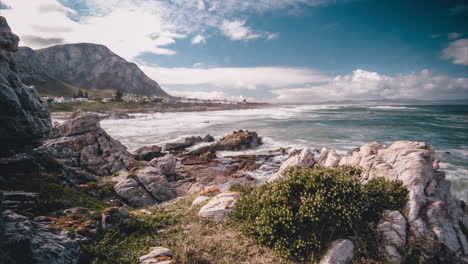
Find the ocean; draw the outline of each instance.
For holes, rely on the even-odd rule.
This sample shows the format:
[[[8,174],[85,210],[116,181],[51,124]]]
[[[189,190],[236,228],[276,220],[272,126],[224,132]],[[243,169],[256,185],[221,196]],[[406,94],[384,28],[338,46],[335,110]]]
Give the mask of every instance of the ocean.
[[[139,114],[135,114],[133,119],[113,120],[102,120],[101,125],[110,135],[119,140],[131,150],[147,145],[162,145],[167,142],[178,141],[188,136],[212,134],[217,140],[235,130],[244,129],[256,131],[264,140],[265,144],[257,149],[245,151],[245,153],[262,153],[282,147],[300,148],[307,147],[320,149],[324,147],[337,149],[339,154],[344,154],[371,141],[377,141],[387,145],[399,140],[423,141],[435,147],[437,156],[441,159],[441,169],[447,173],[447,177],[452,183],[452,191],[458,198],[468,201],[468,105],[284,105],[270,108],[252,109],[248,110]],[[268,177],[271,172],[264,169],[260,177]],[[234,154],[223,152],[219,156]]]

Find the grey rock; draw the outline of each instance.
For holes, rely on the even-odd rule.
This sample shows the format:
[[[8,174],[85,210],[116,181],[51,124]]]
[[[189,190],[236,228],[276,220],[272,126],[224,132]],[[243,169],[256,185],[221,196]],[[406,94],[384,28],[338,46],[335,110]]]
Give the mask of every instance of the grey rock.
[[[162,148],[158,146],[154,145],[152,146],[145,146],[138,149],[132,153],[132,158],[133,158],[140,161],[151,161],[152,159],[160,157],[165,155],[166,154],[162,153]]]
[[[49,227],[50,223],[46,221],[33,221],[26,217],[8,210],[3,212],[5,223],[5,231],[0,243],[0,247],[7,256],[2,256],[2,260],[8,262],[8,258],[10,258],[18,263],[58,264],[73,264],[78,263],[80,252],[80,245],[88,239],[78,234],[71,235],[68,231],[60,230],[54,230]]]
[[[111,207],[103,210],[101,220],[103,230],[105,230],[111,228],[116,228],[123,225],[130,224],[131,220],[130,214],[126,209],[117,207]]]
[[[164,147],[165,152],[166,151],[179,151],[192,146],[199,143],[204,142],[213,142],[214,138],[210,135],[209,134],[204,137],[203,138],[199,136],[188,137],[184,138],[184,141],[182,142],[167,143]]]
[[[354,245],[351,240],[345,239],[340,239],[332,242],[332,244],[320,261],[319,264],[345,264],[353,258],[354,254]]]
[[[290,157],[284,162],[276,173],[270,177],[269,182],[275,180],[284,176],[284,172],[291,167],[308,168],[312,167],[315,163],[314,155],[312,151],[308,148],[304,148],[299,155],[295,155]]]
[[[199,210],[198,216],[204,218],[212,218],[218,221],[222,221],[227,219],[235,206],[237,201],[241,194],[234,192],[227,192],[225,193],[221,193],[215,196],[205,205]]]
[[[150,161],[150,165],[156,168],[158,174],[164,175],[167,176],[172,176],[176,174],[175,170],[177,162],[177,160],[175,156],[171,154],[162,157],[156,158]]]
[[[151,247],[149,253],[139,258],[139,264],[156,264],[163,263],[163,261],[157,261],[156,258],[159,257],[172,257],[174,253],[170,249],[162,247]]]
[[[335,152],[337,151],[333,149],[331,150],[329,150],[325,148],[321,151],[321,154],[318,159],[317,161],[317,165],[319,165],[327,167],[334,167],[338,166],[341,158],[341,156]]]
[[[54,79],[69,85],[84,89],[97,90],[109,89],[109,87],[127,93],[143,95],[153,95],[163,97],[170,97],[167,93],[163,91],[157,83],[142,72],[136,64],[128,62],[124,59],[115,54],[106,47],[102,45],[87,43],[79,43],[77,44],[58,45],[35,51],[33,55],[30,49],[22,48],[21,47],[16,57],[19,62],[23,77],[37,77],[47,79],[49,75]],[[46,89],[47,82],[41,84],[40,80],[35,80],[35,84],[42,89]],[[33,70],[36,69],[46,69],[45,74],[43,70]]]
[[[75,207],[77,208],[72,208],[66,209],[62,212],[67,215],[76,214],[90,214],[92,211],[88,209],[79,207]]]
[[[80,112],[75,112],[72,119],[65,122],[54,129],[54,138],[45,141],[41,148],[49,151],[60,161],[65,165],[71,167],[75,167],[100,176],[110,175],[120,170],[128,167],[128,160],[130,155],[125,146],[118,141],[109,136],[99,125],[99,117],[95,114]]]
[[[133,206],[142,207],[158,203],[158,202],[135,178],[129,178],[117,184],[114,188],[117,195],[126,200],[127,203]]]
[[[389,180],[401,180],[409,192],[409,199],[403,211],[410,231],[406,236],[422,237],[439,241],[445,246],[433,252],[436,257],[443,260],[455,258],[459,262],[468,256],[468,245],[466,237],[463,233],[461,225],[468,226],[468,211],[463,209],[460,202],[452,197],[450,190],[450,182],[446,181],[444,172],[437,171],[439,159],[435,156],[434,148],[423,142],[397,141],[390,146],[386,147],[375,142],[367,144],[341,160],[339,165],[349,165],[362,167],[363,172],[360,179],[364,182],[377,177],[383,177]]]
[[[383,213],[383,216],[378,225],[377,228],[380,233],[382,237],[381,245],[383,249],[387,254],[389,262],[397,264],[401,263],[402,257],[400,253],[405,249],[406,241],[406,220],[403,216],[399,211],[390,211],[388,210]]]
[[[52,129],[51,119],[48,111],[47,104],[41,100],[36,90],[32,87],[28,87],[23,84],[19,78],[15,61],[11,58],[11,53],[16,51],[18,47],[19,38],[13,34],[4,17],[0,17],[0,144],[2,148],[0,152],[5,151],[13,147],[20,147],[34,145],[38,145],[47,138]]]

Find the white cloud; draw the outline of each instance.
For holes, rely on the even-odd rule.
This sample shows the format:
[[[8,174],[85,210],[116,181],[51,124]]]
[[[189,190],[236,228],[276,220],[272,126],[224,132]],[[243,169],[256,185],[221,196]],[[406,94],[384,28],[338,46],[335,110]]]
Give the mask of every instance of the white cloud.
[[[163,86],[183,86],[187,85],[196,86],[200,86],[207,85],[225,90],[235,89],[254,90],[258,88],[278,88],[304,84],[309,83],[327,82],[330,78],[322,74],[310,69],[281,67],[253,67],[231,68],[169,68],[146,66],[141,66],[142,70],[149,76],[154,78]]]
[[[278,34],[274,33],[271,33],[267,35],[267,39],[270,40],[274,39],[278,37]]]
[[[199,44],[206,43],[206,38],[203,36],[199,34],[197,35],[196,36],[192,38],[191,43],[194,44]]]
[[[79,5],[73,0],[36,0],[32,1],[22,0],[4,0],[3,4],[11,8],[2,10],[14,30],[20,37],[27,36],[20,44],[36,48],[43,48],[49,45],[63,43],[88,42],[106,45],[113,51],[123,57],[130,60],[142,52],[149,52],[169,55],[177,52],[167,47],[160,48],[174,43],[180,38],[184,38],[188,35],[196,35],[214,29],[220,30],[232,40],[263,38],[270,39],[277,38],[276,34],[250,28],[245,19],[239,19],[239,13],[261,13],[279,10],[297,9],[304,6],[315,6],[338,2],[334,0],[198,0],[173,0],[169,1],[157,0],[150,1],[144,0],[80,0]],[[79,6],[77,10],[69,9],[65,5]],[[199,36],[194,42],[204,43]],[[161,39],[153,36],[166,37]]]
[[[99,15],[93,15],[81,16],[78,21],[71,20],[67,15],[77,15],[76,11],[70,9],[53,0],[16,1],[6,0],[11,9],[3,10],[3,14],[7,19],[14,32],[22,38],[20,44],[36,48],[42,48],[54,44],[52,41],[43,41],[56,39],[63,43],[89,42],[105,45],[118,55],[130,60],[142,52],[171,55],[177,53],[173,50],[160,47],[175,43],[175,38],[163,34],[168,32],[176,36],[183,36],[177,32],[171,32],[170,27],[162,22],[161,6],[156,3],[140,2],[136,4],[132,1],[119,1],[119,5],[113,7],[95,4],[97,10],[101,10]],[[62,30],[51,30],[58,25]],[[36,36],[34,37],[23,38],[23,36]],[[117,1],[106,1],[106,4]]]
[[[462,36],[462,34],[455,32],[451,32],[453,33],[449,33],[448,36],[449,39],[456,39]]]
[[[468,86],[468,78],[454,78],[444,75],[436,75],[427,70],[424,70],[418,73],[404,74],[399,74],[393,77],[363,70],[355,70],[350,74],[337,76],[331,81],[322,85],[310,85],[303,88],[283,89],[279,89],[271,91],[276,95],[276,101],[313,102],[328,100],[363,99],[378,99],[385,98],[402,99],[406,98],[419,99],[458,99],[467,98]]]
[[[442,58],[447,60],[451,60],[454,64],[468,65],[468,38],[463,38],[465,39],[461,39],[451,42],[447,48],[442,51]]]
[[[262,35],[253,33],[249,27],[245,26],[245,20],[236,20],[232,21],[224,20],[221,25],[220,28],[221,32],[232,40],[246,40],[258,38]]]

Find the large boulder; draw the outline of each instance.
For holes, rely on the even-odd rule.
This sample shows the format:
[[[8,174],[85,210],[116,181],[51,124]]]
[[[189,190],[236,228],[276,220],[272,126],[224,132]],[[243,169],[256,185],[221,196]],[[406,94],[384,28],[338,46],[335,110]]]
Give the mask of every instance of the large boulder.
[[[298,155],[294,155],[290,157],[284,162],[276,173],[270,177],[269,182],[273,181],[284,176],[284,172],[291,167],[308,168],[312,167],[315,163],[314,155],[312,151],[308,148],[304,148]]]
[[[440,261],[446,261],[454,259],[460,263],[466,262],[468,258],[468,241],[462,230],[468,228],[468,211],[463,203],[454,198],[450,191],[450,182],[444,179],[446,174],[439,170],[439,160],[436,156],[433,147],[423,142],[398,141],[387,147],[375,142],[367,144],[341,160],[339,165],[349,165],[361,167],[363,171],[361,177],[363,182],[378,177],[383,177],[389,180],[401,180],[409,192],[409,199],[403,211],[403,215],[409,228],[405,239],[414,238],[420,238],[439,241],[443,246],[432,249],[431,253]],[[398,256],[390,256],[391,262],[397,262]],[[396,222],[391,220],[386,222]]]
[[[75,167],[100,176],[110,175],[120,170],[128,167],[128,162],[130,155],[125,146],[111,137],[100,127],[98,114],[77,111],[73,114],[71,119],[59,125],[54,128],[53,138],[46,140],[41,148],[49,151],[60,161],[65,165],[71,167]]]
[[[218,221],[222,221],[227,219],[232,211],[237,201],[240,196],[240,194],[236,192],[224,192],[226,193],[221,193],[215,196],[205,205],[199,210],[198,216],[204,218],[212,218]]]
[[[34,87],[28,87],[23,84],[18,76],[17,68],[15,62],[11,56],[11,52],[17,51],[19,39],[15,34],[13,34],[4,17],[0,17],[0,144],[2,148],[0,152],[16,147],[30,146],[38,145],[47,138],[52,129],[51,119],[46,102],[42,101]]]
[[[133,206],[142,207],[149,205],[156,204],[173,199],[178,195],[171,181],[174,177],[176,160],[174,156],[169,154],[164,157],[153,159],[150,163],[154,166],[149,166],[136,170],[131,171],[125,179],[121,181],[114,187],[115,191],[119,196],[127,201],[127,203]]]

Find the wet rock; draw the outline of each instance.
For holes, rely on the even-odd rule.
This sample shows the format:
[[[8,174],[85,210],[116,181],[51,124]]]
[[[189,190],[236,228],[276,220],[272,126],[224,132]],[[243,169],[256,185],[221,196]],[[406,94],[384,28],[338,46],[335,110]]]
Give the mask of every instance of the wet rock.
[[[200,210],[198,214],[199,217],[208,218],[212,218],[218,221],[222,221],[227,219],[235,205],[237,200],[240,196],[240,194],[235,192],[227,192],[225,193],[221,193],[215,196],[204,206]]]
[[[256,147],[262,144],[262,138],[258,136],[257,132],[240,130],[239,131],[235,131],[231,134],[222,138],[221,140],[213,144],[195,150],[189,153],[190,156],[197,156],[204,153],[210,151],[214,152],[219,151],[234,151],[243,150]]]
[[[111,228],[116,228],[120,226],[128,224],[131,222],[131,218],[130,214],[126,209],[117,207],[111,207],[103,210],[102,215],[102,226],[103,230],[105,230]]]
[[[50,115],[48,111],[47,103],[41,100],[35,88],[26,86],[21,81],[18,75],[17,67],[15,62],[11,55],[12,52],[16,52],[18,48],[19,39],[11,30],[4,17],[0,17],[0,143],[1,147],[0,154],[12,148],[20,148],[26,146],[37,146],[48,137],[52,129],[52,125]]]
[[[199,143],[206,142],[213,142],[214,138],[210,135],[209,134],[204,137],[197,136],[189,137],[185,138],[183,142],[167,143],[164,148],[165,151],[176,151],[185,150],[185,148],[187,148]]]
[[[118,111],[112,111],[112,112],[101,117],[101,119],[130,119],[135,118],[135,117],[128,114],[124,112]]]
[[[319,264],[345,264],[353,258],[354,254],[354,245],[351,240],[345,239],[340,239],[332,242],[332,244],[320,261]]]
[[[295,155],[290,157],[282,164],[277,173],[274,174],[268,181],[270,182],[274,180],[278,179],[284,176],[284,172],[291,167],[308,168],[312,167],[315,163],[314,155],[310,149],[308,148],[304,148],[299,155]]]
[[[110,175],[120,170],[128,167],[128,161],[130,154],[125,147],[118,141],[109,136],[99,125],[99,117],[95,114],[76,111],[73,115],[71,119],[56,127],[54,133],[54,138],[45,141],[41,148],[49,151],[60,161],[65,165],[71,167],[75,167],[100,176]]]
[[[140,148],[132,153],[132,157],[136,160],[143,161],[150,161],[155,158],[161,157],[165,155],[166,154],[162,153],[162,148],[158,146],[154,145],[152,146],[145,146],[141,148]]]
[[[182,159],[181,162],[184,165],[191,165],[206,164],[210,163],[213,159],[217,158],[216,153],[213,151],[209,150],[204,153],[198,156],[187,156]]]

